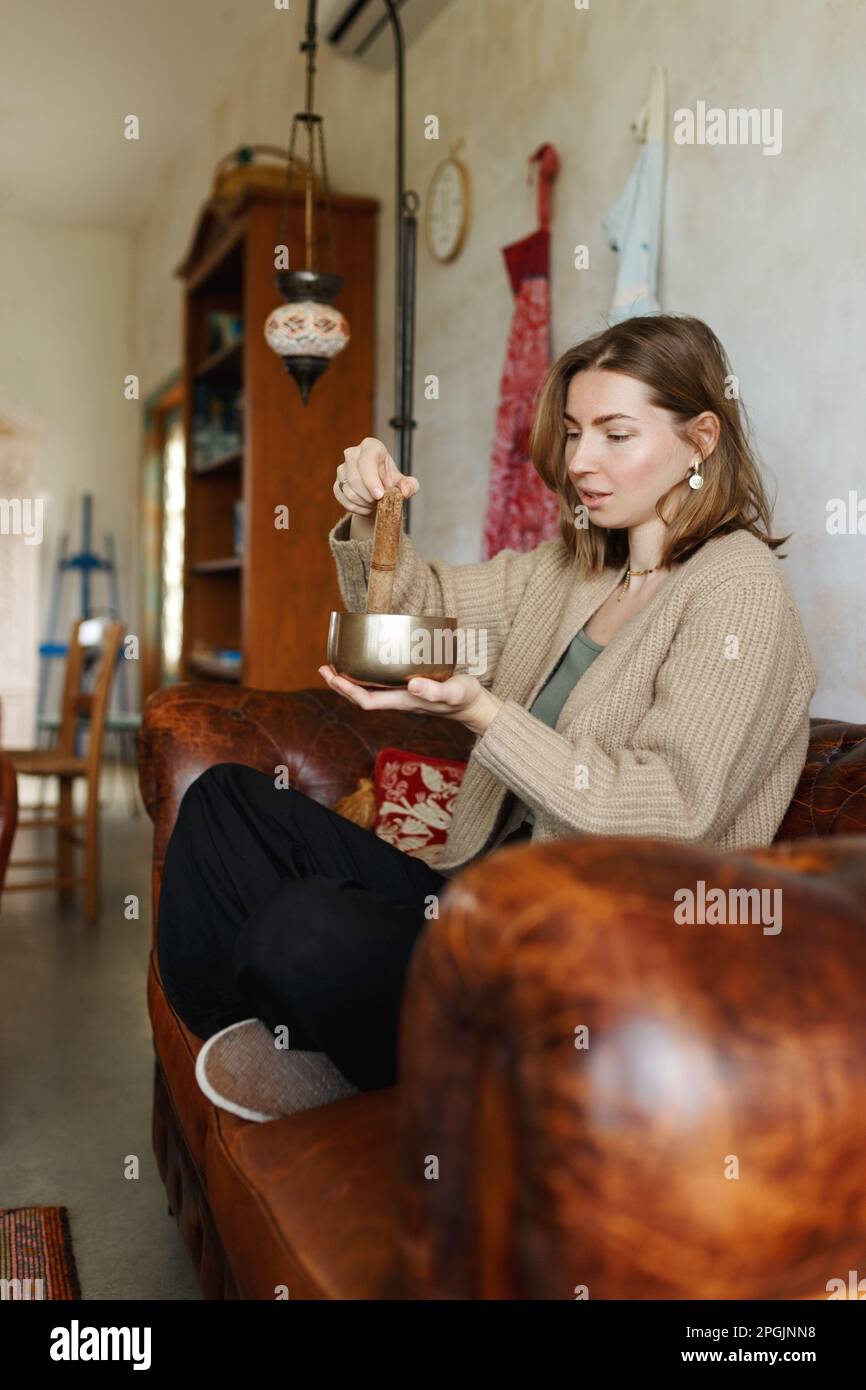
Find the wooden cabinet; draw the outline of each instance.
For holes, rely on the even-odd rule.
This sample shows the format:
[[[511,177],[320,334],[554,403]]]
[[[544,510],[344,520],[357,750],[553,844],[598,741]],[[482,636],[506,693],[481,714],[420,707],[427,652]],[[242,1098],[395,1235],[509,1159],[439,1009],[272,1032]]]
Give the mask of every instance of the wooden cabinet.
[[[313,386],[309,405],[304,406],[297,386],[264,340],[263,327],[269,312],[283,301],[274,285],[276,245],[287,240],[291,269],[304,266],[304,202],[300,189],[290,196],[287,238],[280,237],[282,194],[266,189],[245,192],[231,202],[211,200],[202,210],[188,255],[176,273],[184,280],[184,363],[186,463],[183,678],[229,679],[262,689],[294,689],[322,685],[317,669],[326,659],[328,614],[342,605],[326,535],[341,513],[332,491],[335,472],[346,447],[373,433],[376,200],[353,197],[332,197],[337,269],[345,281],[336,303],[348,318],[352,339]],[[320,268],[331,269],[328,255],[320,252]]]

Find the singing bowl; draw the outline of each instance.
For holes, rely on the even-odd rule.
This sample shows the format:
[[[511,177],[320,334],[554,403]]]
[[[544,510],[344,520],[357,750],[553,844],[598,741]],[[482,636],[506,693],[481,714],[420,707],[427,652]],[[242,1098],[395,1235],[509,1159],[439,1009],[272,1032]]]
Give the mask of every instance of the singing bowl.
[[[327,648],[329,662],[337,672],[364,686],[379,687],[402,687],[415,676],[445,681],[454,673],[457,659],[456,646],[457,618],[393,614],[331,612]]]

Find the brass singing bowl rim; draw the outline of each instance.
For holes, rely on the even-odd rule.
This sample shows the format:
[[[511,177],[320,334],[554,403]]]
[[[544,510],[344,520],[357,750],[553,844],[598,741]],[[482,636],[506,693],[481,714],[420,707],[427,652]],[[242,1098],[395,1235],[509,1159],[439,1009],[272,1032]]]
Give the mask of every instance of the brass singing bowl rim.
[[[364,642],[378,643],[391,627],[396,637],[411,642],[413,632],[457,631],[459,619],[437,615],[369,613],[351,613],[331,611],[328,638],[328,660],[337,672],[364,686],[387,688],[405,685],[412,676],[422,676],[429,679],[446,680],[454,671],[457,659],[429,662],[380,662],[372,652],[363,650]]]

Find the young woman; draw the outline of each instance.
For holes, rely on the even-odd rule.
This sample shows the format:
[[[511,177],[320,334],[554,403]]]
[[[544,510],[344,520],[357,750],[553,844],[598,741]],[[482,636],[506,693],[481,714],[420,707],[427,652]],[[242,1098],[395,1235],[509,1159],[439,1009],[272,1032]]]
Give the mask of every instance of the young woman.
[[[563,354],[546,379],[532,433],[533,465],[561,502],[561,536],[523,554],[509,549],[480,564],[425,563],[405,532],[400,537],[392,611],[457,616],[461,628],[483,632],[488,666],[479,676],[460,668],[444,683],[414,678],[403,691],[370,691],[321,667],[329,686],[366,709],[424,710],[463,722],[476,736],[439,870],[410,857],[296,790],[278,790],[268,775],[232,763],[211,768],[188,789],[168,848],[159,913],[159,963],[168,998],[187,1025],[205,1039],[255,1022],[262,1036],[287,1027],[292,1050],[325,1054],[338,1085],[372,1089],[396,1081],[400,1005],[405,975],[428,901],[461,867],[507,842],[530,836],[538,842],[582,834],[650,836],[711,844],[722,850],[770,844],[781,823],[805,763],[815,672],[792,591],[774,552],[788,539],[770,536],[770,508],[745,432],[735,381],[721,343],[706,325],[691,317],[659,314],[621,322]],[[419,481],[401,476],[383,443],[368,438],[346,452],[333,488],[346,513],[328,536],[347,609],[361,612],[365,605],[376,501],[388,485],[414,496]]]

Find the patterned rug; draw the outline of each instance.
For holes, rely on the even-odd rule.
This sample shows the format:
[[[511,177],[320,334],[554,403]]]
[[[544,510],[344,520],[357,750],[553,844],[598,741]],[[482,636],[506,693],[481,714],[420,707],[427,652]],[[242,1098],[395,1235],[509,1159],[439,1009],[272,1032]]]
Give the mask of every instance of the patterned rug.
[[[81,1298],[80,1288],[70,1234],[67,1208],[54,1206],[0,1209],[0,1300],[19,1299],[72,1300]]]

